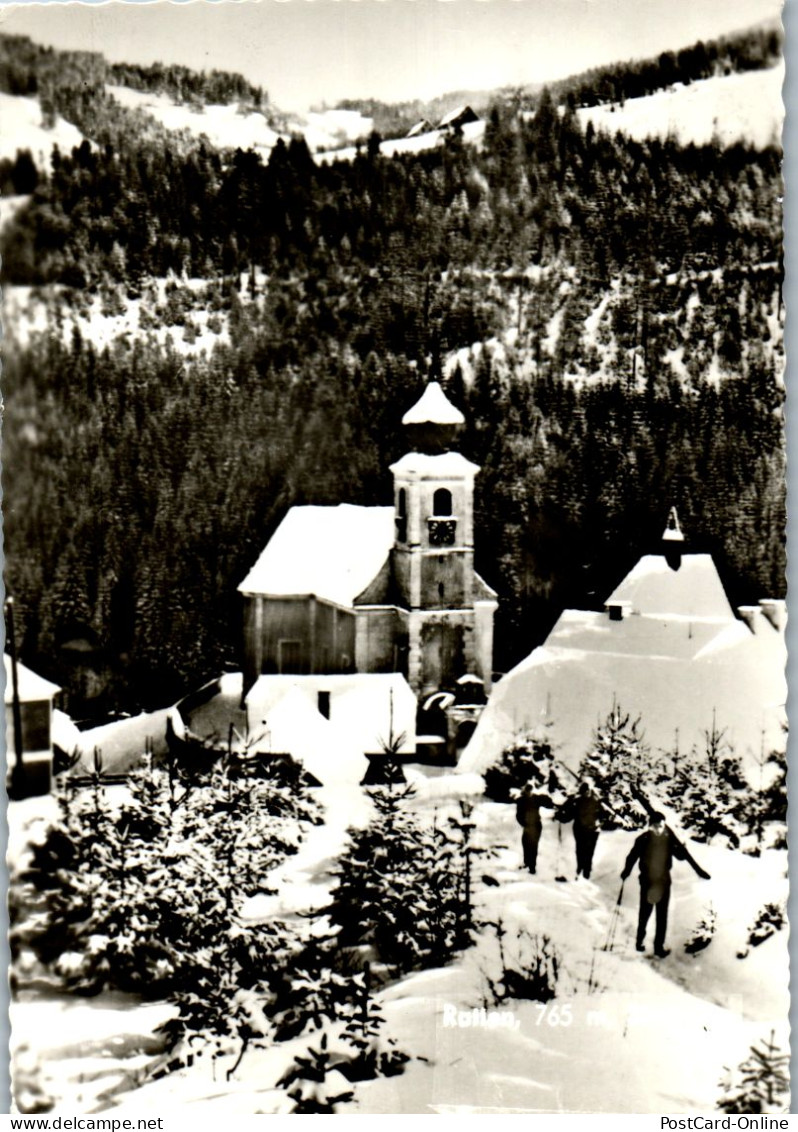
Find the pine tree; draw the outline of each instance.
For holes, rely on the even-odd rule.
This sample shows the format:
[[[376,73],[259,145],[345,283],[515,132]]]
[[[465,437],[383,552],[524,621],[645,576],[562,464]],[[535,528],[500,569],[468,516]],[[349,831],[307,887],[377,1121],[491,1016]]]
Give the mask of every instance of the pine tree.
[[[278,1085],[285,1088],[294,1104],[292,1114],[335,1114],[338,1105],[350,1101],[355,1094],[346,1087],[346,1083],[329,1050],[327,1034],[323,1034],[317,1046],[309,1046],[305,1056],[297,1055],[294,1064],[279,1081]]]
[[[542,734],[530,733],[518,736],[504,750],[495,764],[487,769],[484,775],[486,795],[493,801],[504,802],[514,801],[526,785],[531,785],[538,791],[557,791],[563,789],[563,771],[557,767],[553,747],[546,732]]]
[[[350,845],[339,861],[328,916],[339,932],[339,944],[345,947],[373,945],[381,961],[401,971],[442,963],[468,942],[468,898],[465,888],[466,856],[462,851],[461,837],[455,841],[434,822],[431,829],[402,807],[409,791],[382,788],[371,790],[378,816],[366,829],[350,831]]]
[[[645,810],[635,796],[635,789],[642,785],[646,768],[648,752],[640,725],[640,717],[634,720],[615,701],[610,712],[594,734],[593,747],[580,764],[579,777],[591,779],[604,804],[606,813],[604,821],[605,828],[638,829],[645,821]]]
[[[679,768],[670,785],[669,800],[679,812],[684,826],[696,840],[709,842],[717,835],[724,836],[731,847],[739,847],[741,836],[748,830],[746,814],[755,800],[755,795],[743,775],[740,762],[726,738],[725,730],[718,727],[713,713],[712,725],[704,733],[704,747],[702,751],[693,750],[691,758]]]
[[[775,1041],[775,1032],[771,1031],[770,1038],[750,1047],[750,1056],[740,1065],[735,1073],[727,1071],[727,1078],[722,1082],[723,1092],[717,1107],[723,1112],[735,1114],[785,1113],[789,1112],[789,1056],[783,1053]]]

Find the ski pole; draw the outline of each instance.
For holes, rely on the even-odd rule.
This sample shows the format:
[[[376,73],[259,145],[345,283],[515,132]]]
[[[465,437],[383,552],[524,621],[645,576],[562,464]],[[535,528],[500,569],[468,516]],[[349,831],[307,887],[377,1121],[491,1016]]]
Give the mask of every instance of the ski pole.
[[[617,900],[611,915],[608,933],[602,950],[606,952],[612,952],[614,948],[618,925],[620,920],[620,910],[623,894],[625,881],[622,882]]]

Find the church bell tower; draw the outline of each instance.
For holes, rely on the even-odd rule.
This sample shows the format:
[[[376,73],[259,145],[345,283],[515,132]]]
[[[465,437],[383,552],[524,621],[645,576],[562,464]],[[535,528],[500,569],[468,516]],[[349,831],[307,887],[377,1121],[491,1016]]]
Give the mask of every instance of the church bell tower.
[[[408,681],[418,694],[454,685],[457,679],[468,673],[479,675],[489,687],[492,663],[492,624],[496,596],[474,572],[474,481],[479,468],[453,449],[466,419],[448,399],[438,382],[431,382],[418,402],[403,417],[412,450],[391,467],[394,479],[395,539],[393,554],[394,575],[403,604],[409,610],[408,635]]]

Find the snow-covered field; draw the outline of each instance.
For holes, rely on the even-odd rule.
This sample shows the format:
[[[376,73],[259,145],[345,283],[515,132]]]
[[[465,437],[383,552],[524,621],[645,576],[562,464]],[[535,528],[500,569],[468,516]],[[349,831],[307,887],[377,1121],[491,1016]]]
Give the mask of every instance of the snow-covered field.
[[[415,154],[427,151],[443,144],[449,133],[444,130],[435,129],[415,137],[386,140],[380,144],[380,154],[390,157],[399,154]],[[329,163],[335,160],[351,161],[358,155],[357,147],[351,146],[324,153],[316,154],[317,163]],[[462,125],[463,141],[473,144],[478,144],[484,136],[485,122],[480,120]]]
[[[301,126],[301,130],[311,151],[323,149],[341,148],[353,140],[368,136],[373,128],[373,119],[365,116],[357,111],[331,109],[322,111],[310,111]]]
[[[787,1046],[788,976],[787,932],[782,930],[756,947],[746,946],[748,929],[765,903],[786,898],[786,853],[770,850],[757,859],[716,846],[691,845],[695,858],[712,874],[712,881],[700,881],[685,864],[675,863],[667,958],[660,961],[634,951],[637,878],[626,881],[613,947],[606,947],[620,888],[619,874],[635,835],[618,831],[600,835],[592,881],[558,883],[554,877],[572,877],[573,843],[568,826],[558,838],[554,822],[545,825],[536,877],[521,869],[519,834],[512,807],[481,800],[476,806],[476,843],[493,851],[475,867],[477,921],[504,924],[506,954],[514,955],[514,928],[549,938],[560,959],[557,997],[547,1005],[514,999],[501,1004],[501,1017],[480,1013],[488,1005],[486,975],[499,975],[496,930],[482,925],[473,946],[446,968],[413,973],[385,987],[380,995],[389,1033],[411,1058],[402,1075],[356,1085],[354,1101],[340,1109],[357,1113],[504,1112],[695,1112],[715,1109],[726,1067],[736,1067],[772,1028],[783,1049]],[[168,1007],[107,994],[90,1001],[39,991],[13,1006],[14,1041],[24,1048],[23,1063],[41,1062],[40,1085],[60,1099],[55,1110],[90,1112],[112,1107],[115,1115],[159,1113],[196,1104],[218,1115],[280,1111],[286,1095],[274,1085],[307,1038],[248,1051],[229,1084],[204,1061],[152,1081],[146,1073],[163,1060],[151,1030],[168,1015]],[[360,790],[326,795],[327,823],[312,832],[297,857],[281,868],[280,895],[250,909],[250,915],[280,918],[322,907],[329,891],[331,870],[344,842],[347,820],[367,821],[369,806]],[[479,780],[410,770],[419,789],[414,805],[432,821],[456,812],[456,796],[472,795]],[[711,905],[718,927],[708,948],[692,956],[683,949]],[[10,826],[31,820],[31,803],[11,806]]]
[[[238,104],[209,104],[200,109],[184,104],[179,104],[166,95],[138,91],[125,86],[109,85],[107,91],[125,108],[143,110],[169,130],[186,130],[196,137],[203,135],[217,148],[253,149],[266,158],[280,136],[286,137],[293,133],[302,134],[311,150],[340,148],[357,138],[368,136],[373,126],[373,120],[356,111],[338,110],[311,111],[304,117],[288,122],[288,135],[275,132],[262,113],[243,108]]]
[[[584,126],[591,120],[597,129],[613,133],[619,131],[641,140],[650,137],[674,137],[682,143],[706,144],[715,139],[723,147],[742,141],[759,148],[779,142],[784,115],[781,90],[784,79],[784,68],[782,64],[768,69],[713,78],[627,101],[623,104],[580,109],[577,113]]]
[[[205,135],[214,147],[252,149],[268,156],[279,136],[261,113],[241,110],[238,104],[208,104],[200,110],[188,105],[176,103],[166,95],[138,91],[124,86],[108,85],[106,89],[111,96],[125,108],[144,111],[171,131],[187,130],[195,136]]]
[[[29,150],[36,165],[41,169],[49,171],[53,147],[57,145],[62,152],[70,152],[72,148],[81,144],[85,138],[75,126],[58,116],[53,127],[47,130],[42,123],[42,112],[38,99],[29,97],[16,97],[0,91],[0,159],[14,159],[18,150]]]

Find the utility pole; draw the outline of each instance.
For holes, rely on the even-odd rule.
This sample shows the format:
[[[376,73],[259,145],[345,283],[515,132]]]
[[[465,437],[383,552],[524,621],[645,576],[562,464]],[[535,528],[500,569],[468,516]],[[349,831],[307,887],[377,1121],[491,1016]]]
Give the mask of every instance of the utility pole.
[[[14,799],[25,798],[25,772],[23,756],[22,730],[14,620],[14,605],[12,597],[7,597],[5,604],[5,610],[7,622],[8,650],[11,663],[12,685],[12,709],[15,761],[11,774],[9,796]]]

